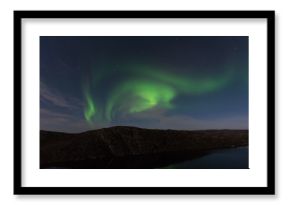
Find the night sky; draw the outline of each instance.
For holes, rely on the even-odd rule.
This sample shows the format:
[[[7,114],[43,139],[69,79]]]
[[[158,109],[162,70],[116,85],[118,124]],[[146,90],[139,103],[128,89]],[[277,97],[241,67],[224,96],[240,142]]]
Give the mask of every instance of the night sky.
[[[68,132],[80,132],[88,130],[121,125],[148,128],[188,130],[217,129],[248,129],[248,36],[228,36],[222,37],[206,36],[202,37],[194,36],[185,37],[179,36],[158,36],[99,37],[67,37],[40,37],[40,129],[45,130]]]

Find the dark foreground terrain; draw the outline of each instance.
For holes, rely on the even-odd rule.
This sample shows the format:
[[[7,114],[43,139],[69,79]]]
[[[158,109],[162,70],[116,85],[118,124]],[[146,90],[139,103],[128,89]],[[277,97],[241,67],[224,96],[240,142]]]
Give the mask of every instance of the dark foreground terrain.
[[[248,130],[215,130],[193,131],[162,130],[144,129],[133,127],[112,127],[75,134],[71,134],[56,132],[44,131],[40,131],[40,168],[59,168],[96,169],[101,168],[105,169],[118,168],[124,169],[131,168],[158,168],[167,166],[176,163],[200,157],[214,150],[244,146],[248,146]]]

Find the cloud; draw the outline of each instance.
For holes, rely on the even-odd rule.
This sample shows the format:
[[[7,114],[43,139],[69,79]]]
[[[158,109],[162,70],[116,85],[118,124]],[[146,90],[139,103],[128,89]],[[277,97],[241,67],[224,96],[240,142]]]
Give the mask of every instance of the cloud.
[[[242,116],[228,117],[217,119],[204,120],[200,119],[196,119],[191,117],[185,116],[163,116],[160,120],[157,126],[164,129],[172,128],[171,129],[175,128],[176,129],[190,130],[215,129],[248,129],[248,120],[246,117]]]
[[[248,115],[241,115],[235,116],[225,117],[214,119],[198,119],[190,116],[180,115],[168,115],[165,110],[159,109],[154,109],[147,112],[139,113],[133,116],[137,120],[142,120],[144,123],[144,127],[150,128],[161,129],[166,129],[189,130],[193,130],[214,129],[248,129]]]
[[[77,116],[70,114],[61,113],[52,111],[47,109],[41,108],[40,111],[40,130],[55,131],[72,133],[81,132],[94,129],[98,129],[104,127],[104,125],[95,123],[97,124],[90,125],[83,119]]]
[[[88,130],[101,128],[108,125],[105,124],[95,123],[91,125],[86,122],[82,116],[83,103],[78,99],[69,97],[65,97],[61,95],[58,91],[52,89],[45,84],[45,83],[41,82],[40,101],[48,103],[53,106],[44,107],[41,103],[40,114],[40,129],[43,130],[53,131],[68,132],[82,132]]]
[[[61,113],[52,111],[47,109],[41,108],[40,110],[40,114],[41,118],[47,118],[62,119],[64,121],[68,120],[69,119],[73,118],[73,116],[68,114]]]
[[[68,114],[61,113],[52,111],[47,109],[41,108],[40,111],[40,129],[43,130],[53,131],[70,132],[80,132],[87,128],[88,129],[89,129],[84,121],[75,116]]]
[[[56,106],[69,109],[74,109],[78,108],[81,104],[79,100],[73,98],[69,98],[69,99],[62,96],[61,94],[54,90],[48,87],[45,83],[41,82],[40,83],[40,100],[48,102]],[[73,102],[74,102],[74,104],[70,103]]]

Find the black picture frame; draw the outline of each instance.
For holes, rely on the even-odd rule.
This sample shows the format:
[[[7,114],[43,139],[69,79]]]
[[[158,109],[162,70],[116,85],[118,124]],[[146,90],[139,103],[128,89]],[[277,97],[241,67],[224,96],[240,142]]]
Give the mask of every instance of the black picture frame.
[[[14,11],[14,194],[19,194],[23,195],[32,194],[36,195],[41,194],[64,194],[68,195],[73,194],[100,194],[104,195],[111,194],[116,194],[121,195],[125,194],[136,195],[180,195],[203,194],[233,194],[238,195],[245,194],[250,195],[257,194],[264,195],[275,194],[275,101],[275,11]],[[267,187],[22,187],[22,173],[21,169],[22,165],[21,157],[22,153],[21,147],[22,141],[22,123],[21,119],[22,115],[22,97],[23,93],[21,92],[22,84],[21,78],[22,74],[21,64],[22,60],[21,45],[21,40],[22,36],[21,32],[22,20],[29,18],[39,18],[43,19],[54,18],[144,18],[223,18],[246,19],[250,18],[267,20],[267,114],[267,151]]]

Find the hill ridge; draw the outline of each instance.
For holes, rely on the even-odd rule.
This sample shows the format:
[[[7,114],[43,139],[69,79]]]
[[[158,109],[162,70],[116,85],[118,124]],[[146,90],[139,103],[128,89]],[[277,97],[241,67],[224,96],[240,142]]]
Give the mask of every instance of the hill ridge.
[[[90,160],[89,165],[82,165],[82,167],[99,167],[100,163],[105,168],[109,166],[107,163],[115,159],[131,158],[137,156],[148,156],[152,155],[153,158],[158,156],[169,155],[173,158],[182,153],[200,153],[215,149],[218,149],[248,145],[248,130],[200,130],[196,131],[180,130],[170,130],[146,129],[128,126],[114,126],[116,127],[105,128],[78,133],[73,134],[60,132],[40,131],[40,163],[41,167],[46,167],[55,164],[65,164],[69,162],[71,166],[80,162]]]

